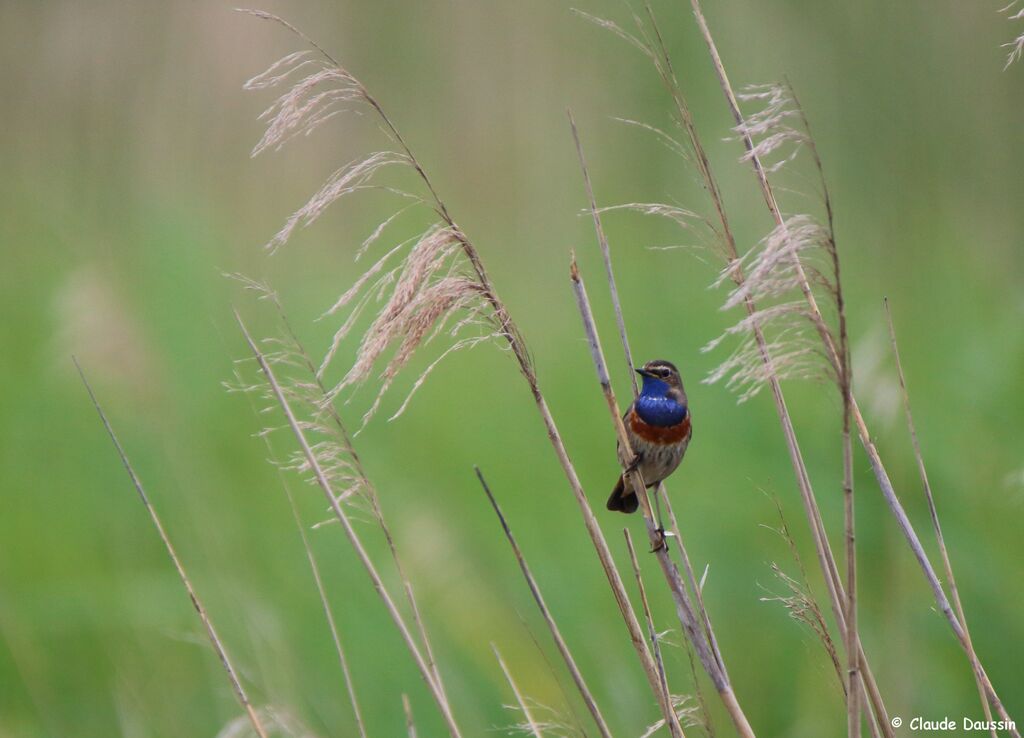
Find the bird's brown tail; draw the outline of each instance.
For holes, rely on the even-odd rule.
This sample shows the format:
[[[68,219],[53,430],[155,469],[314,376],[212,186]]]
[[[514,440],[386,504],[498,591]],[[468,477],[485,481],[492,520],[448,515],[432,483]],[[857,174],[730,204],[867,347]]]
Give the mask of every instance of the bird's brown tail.
[[[639,502],[635,494],[630,490],[626,490],[624,477],[621,475],[612,493],[607,502],[607,509],[613,511],[619,511],[627,514],[635,512],[638,508]]]

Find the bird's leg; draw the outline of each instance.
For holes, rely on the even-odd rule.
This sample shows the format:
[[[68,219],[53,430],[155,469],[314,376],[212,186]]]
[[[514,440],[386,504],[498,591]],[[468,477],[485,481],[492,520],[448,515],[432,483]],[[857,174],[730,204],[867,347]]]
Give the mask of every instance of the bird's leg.
[[[636,471],[639,467],[643,460],[643,456],[642,452],[636,452],[627,465],[624,470],[624,474],[628,475]]]
[[[658,491],[660,487],[660,482],[654,486],[654,507],[656,531],[658,538],[656,542],[652,545],[651,553],[658,552],[666,547],[666,533],[662,522],[662,518],[660,508],[660,500],[658,495]]]

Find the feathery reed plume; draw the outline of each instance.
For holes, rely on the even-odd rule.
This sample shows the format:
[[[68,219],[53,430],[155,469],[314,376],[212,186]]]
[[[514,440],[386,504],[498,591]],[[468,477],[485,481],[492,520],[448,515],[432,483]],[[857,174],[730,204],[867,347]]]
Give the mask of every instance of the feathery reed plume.
[[[851,390],[846,404],[856,425],[861,444],[867,453],[874,476],[888,505],[931,588],[938,607],[948,622],[965,653],[975,673],[984,685],[987,698],[1004,722],[1014,725],[972,647],[964,624],[953,611],[942,585],[896,493],[855,398]],[[783,227],[785,222],[766,171],[751,137],[743,133],[745,118],[741,110],[698,0],[690,0],[696,21],[707,46],[728,106],[742,138],[766,205],[777,227]],[[800,286],[813,321],[819,326],[824,323],[819,305],[812,289],[810,278],[804,274]],[[826,330],[820,334],[828,361],[835,367],[841,366],[841,349]],[[821,162],[812,138],[808,137],[816,166],[821,173]],[[798,256],[793,260],[797,275],[803,275],[803,265]],[[794,103],[807,130],[806,118],[794,97]],[[831,223],[831,207],[826,195],[826,205]],[[1009,732],[1019,738],[1019,733],[1014,726]],[[870,685],[866,685],[873,702]],[[888,729],[885,725],[879,725],[884,732]],[[881,717],[876,710],[876,720]],[[863,662],[860,667],[866,671]]]
[[[311,546],[293,494],[284,472],[283,465],[279,462],[269,434],[259,433],[267,450],[271,463],[275,466],[306,555],[324,614],[338,658],[346,690],[360,738],[368,738],[353,681],[332,608],[329,601],[317,561]],[[228,388],[231,392],[245,385],[237,367],[234,372],[236,384]],[[266,289],[265,296],[277,298],[265,285],[259,284],[261,291]],[[250,405],[254,413],[258,411],[250,396]]]
[[[770,389],[779,419],[814,543],[819,565],[824,574],[834,617],[845,643],[846,633],[846,596],[824,527],[806,465],[784,397],[773,351],[780,348],[778,335],[773,339],[766,336],[755,301],[748,294],[741,300],[748,319],[744,325],[754,340],[746,345],[764,365],[764,371],[750,368],[749,356],[734,357],[730,365],[736,368],[747,367],[747,378],[764,381]],[[688,144],[689,160],[697,170],[714,212],[716,244],[728,268],[727,274],[735,286],[742,287],[746,276],[721,192],[685,96],[676,75],[651,6],[645,1],[647,21],[634,14],[633,18],[638,35],[629,34],[616,25],[611,30],[639,48],[654,66],[672,101],[676,122],[684,132]],[[857,647],[862,679],[868,694],[876,726],[888,738],[892,735],[892,729],[878,688],[858,639]],[[812,325],[821,333],[826,323],[811,316]],[[793,308],[775,308],[775,315],[793,314]],[[804,357],[799,346],[794,349],[799,357]],[[725,71],[718,65],[715,70],[721,76]],[[754,159],[759,167],[761,159]],[[827,210],[831,224],[831,211]]]
[[[455,222],[425,171],[387,114],[361,83],[356,80],[362,99],[377,117],[388,135],[416,173],[428,194],[425,199],[440,219],[441,228],[450,232],[459,243],[471,274],[468,279],[454,276],[447,278],[464,280],[458,285],[458,295],[465,298],[470,288],[480,296],[480,305],[489,306],[489,312],[482,310],[475,304],[455,327],[482,319],[494,328],[491,336],[499,336],[505,341],[528,385],[551,444],[583,517],[584,523],[609,583],[650,687],[670,725],[679,725],[671,706],[664,704],[658,684],[657,670],[646,644],[643,633],[605,539],[594,515],[541,389],[526,343],[492,285],[476,246]],[[433,308],[426,316],[441,314],[447,318],[447,311],[455,304],[465,308],[464,302],[447,300],[445,309],[427,300],[419,301]],[[288,23],[267,13],[255,12],[258,17],[280,23],[302,37],[306,38]],[[419,329],[426,321],[425,317],[405,311],[408,320],[401,324],[414,323]],[[376,346],[376,337],[369,333],[364,340],[365,348],[360,350],[360,357],[366,357],[369,347]],[[341,68],[337,61],[310,41],[330,66]],[[415,349],[417,344],[414,340],[406,349]],[[680,727],[673,735],[683,735]],[[402,331],[397,331],[390,335],[397,337]],[[419,335],[425,335],[425,331],[416,330]]]
[[[813,594],[803,562],[786,520],[779,500],[773,494],[771,498],[776,508],[779,518],[779,528],[763,525],[779,535],[787,544],[800,576],[799,580],[785,573],[777,563],[772,562],[770,568],[773,574],[789,591],[789,595],[778,595],[770,593],[760,599],[764,602],[779,602],[785,607],[793,619],[808,626],[820,642],[834,667],[840,687],[846,693],[847,685],[840,658],[822,612]]]
[[[206,631],[208,637],[230,681],[236,696],[254,730],[259,738],[268,738],[268,734],[259,715],[250,700],[228,655],[227,651],[216,630],[165,530],[159,516],[150,501],[139,478],[84,373],[76,358],[71,357],[95,409],[115,448],[119,457],[151,519],[153,524]]]
[[[534,599],[577,688],[581,695],[602,737],[611,738],[611,733],[596,701],[589,689],[563,636],[541,593],[539,586],[534,577],[498,503],[479,468],[475,467],[477,477],[490,503],[496,514]],[[659,660],[659,672],[663,670]]]
[[[283,376],[282,388],[303,414],[306,431],[317,435],[318,440],[314,447],[320,455],[323,469],[342,469],[345,474],[335,474],[335,481],[345,498],[351,501],[354,510],[368,507],[384,537],[404,591],[428,664],[442,692],[444,685],[410,580],[406,573],[389,526],[384,516],[378,492],[366,472],[352,442],[351,435],[333,404],[326,399],[327,391],[317,373],[315,365],[291,325],[276,292],[266,284],[239,274],[227,274],[229,278],[239,281],[245,289],[256,293],[257,299],[272,302],[283,330],[282,337],[266,341],[274,350],[265,353],[271,365],[301,372],[302,377]],[[266,384],[240,385],[228,386],[229,391],[260,392],[269,403],[276,402],[272,392]],[[289,465],[293,469],[309,474],[301,455]],[[260,434],[266,436],[275,429],[271,428]]]
[[[673,708],[681,722],[687,727],[707,727],[696,716],[697,711],[701,708],[690,704],[692,698],[688,695],[672,695]],[[662,719],[652,724],[641,734],[640,738],[650,738],[660,731],[664,726],[666,722]]]
[[[1024,55],[1024,34],[1020,34],[1011,41],[1002,45],[1002,47],[1008,49],[1007,58],[1004,67],[1004,72]],[[1007,14],[1007,18],[1010,22],[1024,20],[1024,7],[1018,8],[1020,0],[1013,0],[1003,8],[998,12]]]
[[[515,697],[519,710],[522,714],[524,721],[522,728],[524,732],[532,735],[536,738],[544,738],[540,727],[532,715],[531,711],[510,672],[496,645],[492,642],[491,647],[497,661]]]
[[[915,458],[936,539],[942,559],[944,571],[950,590],[951,597],[959,619],[963,625],[966,644],[972,654],[974,653],[973,643],[967,628],[966,619],[938,515],[932,490],[923,457],[912,412],[892,316],[887,297],[884,303],[892,350],[902,397],[906,423],[911,440]],[[984,681],[981,675],[975,672],[975,679],[979,692],[986,721],[992,723],[992,713],[985,691]],[[976,654],[972,656],[972,662],[977,661]],[[995,737],[995,729],[990,732]]]
[[[672,595],[680,622],[707,673],[719,694],[739,734],[745,738],[752,738],[754,733],[734,693],[724,666],[713,648],[697,617],[692,602],[677,568],[670,556],[663,534],[658,529],[644,482],[638,470],[623,469],[637,497],[652,547]],[[633,454],[611,383],[586,290],[574,257],[570,267],[570,279],[601,388],[614,424],[619,444],[624,449],[626,458],[630,458]],[[674,709],[671,717],[676,717]]]
[[[377,181],[384,168],[402,168],[416,172],[430,193],[434,193],[428,178],[378,104],[353,75],[291,25],[268,13],[254,12],[259,17],[281,23],[313,45],[316,49],[287,55],[247,82],[244,89],[257,91],[286,85],[286,91],[260,116],[267,126],[263,137],[251,153],[255,156],[269,149],[279,149],[296,135],[307,135],[334,116],[348,109],[368,108],[380,116],[395,150],[378,151],[349,163],[334,172],[306,204],[293,213],[267,246],[273,252],[285,244],[299,227],[313,224],[329,207],[353,192],[377,189],[434,209],[440,219],[415,239],[397,244],[383,255],[322,316],[333,316],[350,307],[319,367],[317,376],[322,380],[339,347],[370,300],[388,299],[361,340],[355,363],[327,394],[331,401],[346,387],[363,385],[387,352],[392,351],[382,370],[379,390],[364,418],[364,425],[377,411],[386,392],[417,350],[443,332],[456,340],[418,376],[392,419],[404,412],[412,396],[442,359],[461,348],[468,348],[501,335],[503,325],[486,309],[492,297],[465,244],[467,240],[440,204]],[[390,223],[411,205],[406,205],[382,221],[357,252],[358,258],[377,241]],[[399,265],[384,270],[395,254],[405,252]],[[485,329],[481,335],[462,336],[470,327]]]
[[[345,533],[401,635],[433,697],[438,706],[450,734],[455,738],[461,736],[442,686],[424,657],[412,634],[363,545],[347,513],[342,505],[342,497],[335,491],[330,474],[323,467],[317,452],[307,439],[305,425],[297,418],[283,386],[278,380],[273,368],[242,322],[240,315],[235,314],[243,335],[263,373],[277,402],[285,416],[288,424],[300,447],[305,464],[322,490]]]

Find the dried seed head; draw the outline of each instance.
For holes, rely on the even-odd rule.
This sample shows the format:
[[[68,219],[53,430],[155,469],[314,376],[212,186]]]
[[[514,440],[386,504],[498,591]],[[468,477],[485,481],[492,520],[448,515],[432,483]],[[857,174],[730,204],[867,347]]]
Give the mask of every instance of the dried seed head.
[[[1024,53],[1024,34],[1021,34],[1011,41],[1002,45],[1002,47],[1008,49],[1007,59],[1004,67],[1004,71],[1020,59]],[[1024,19],[1024,7],[1018,8],[1019,0],[1014,0],[999,11],[1006,14],[1009,21],[1019,21]]]
[[[737,136],[734,140],[748,139],[753,142],[753,148],[747,150],[741,158],[740,162],[750,162],[755,156],[764,164],[766,172],[774,173],[797,156],[802,146],[808,142],[808,135],[803,128],[792,125],[799,122],[800,114],[794,103],[788,87],[780,84],[750,86],[736,96],[742,102],[756,102],[762,105],[761,109],[745,117],[744,122],[733,129]],[[771,163],[770,158],[784,148],[788,149],[779,160]]]

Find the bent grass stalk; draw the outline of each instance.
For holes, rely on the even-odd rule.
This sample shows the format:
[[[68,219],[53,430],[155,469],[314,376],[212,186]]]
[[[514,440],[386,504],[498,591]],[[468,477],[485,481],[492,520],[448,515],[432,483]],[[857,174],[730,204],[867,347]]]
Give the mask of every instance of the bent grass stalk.
[[[940,552],[953,603],[960,621],[964,626],[966,644],[971,653],[972,666],[977,659],[966,623],[966,619],[938,515],[913,417],[892,316],[887,297],[884,304],[894,360],[905,413],[905,418],[915,457],[933,528]],[[987,722],[992,723],[992,712],[986,695],[983,676],[975,671],[975,678],[981,699],[982,706]],[[993,728],[991,735],[996,738],[996,733]]]
[[[496,645],[492,642],[491,647],[495,657],[516,699],[519,709],[522,713],[524,720],[524,725],[535,738],[544,738],[539,726],[533,716],[524,697],[520,691]]]
[[[432,208],[458,243],[475,276],[476,289],[493,311],[492,320],[499,334],[507,343],[529,388],[553,449],[579,507],[587,530],[609,583],[648,682],[675,737],[684,735],[672,705],[664,703],[659,685],[656,666],[647,646],[645,638],[603,534],[590,506],[557,426],[541,390],[525,341],[503,302],[499,299],[475,245],[456,223],[435,189],[428,175],[384,109],[358,80],[342,68],[334,58],[281,18],[259,11],[247,11],[258,17],[279,23],[296,33],[318,50],[332,67],[373,111],[428,191]]]
[[[938,607],[948,621],[989,701],[1004,721],[1013,724],[975,652],[964,622],[954,612],[935,571],[893,487],[891,480],[874,443],[855,397],[850,393],[849,405],[858,433],[883,496],[921,568],[931,588]],[[784,221],[765,169],[749,134],[745,129],[745,120],[698,0],[689,0],[701,34],[704,39],[729,108],[742,138],[768,210],[779,228],[784,228]],[[794,257],[794,267],[800,277],[800,287],[816,325],[823,324],[822,314],[799,257]],[[822,335],[822,341],[832,365],[839,366],[839,352],[830,334],[826,330]],[[1017,728],[1010,728],[1011,735],[1021,738]]]
[[[667,699],[671,700],[671,693],[668,683],[660,646],[660,640],[654,622],[633,543],[628,528],[624,528],[623,532],[641,603],[647,627],[651,648],[658,666],[662,688]]]
[[[362,490],[369,501],[372,513],[384,537],[404,591],[416,629],[423,647],[426,660],[442,693],[447,697],[444,684],[410,579],[406,573],[389,526],[384,516],[377,490],[362,464],[362,460],[353,443],[352,436],[333,403],[326,400],[328,393],[314,363],[293,328],[276,292],[268,284],[237,274],[226,275],[242,283],[245,289],[255,292],[258,300],[268,300],[273,304],[284,331],[285,341],[293,353],[296,361],[309,375],[309,381],[300,385],[306,390],[314,394],[313,402],[318,410],[327,414],[342,452],[351,462],[351,466],[356,476],[358,488]]]
[[[757,306],[747,290],[740,301],[747,315],[756,354],[764,365],[763,380],[769,385],[798,485],[821,570],[824,574],[834,618],[845,643],[846,637],[846,598],[797,438],[780,383],[781,373],[772,353],[772,348],[763,331]],[[644,3],[653,31],[653,39],[647,34],[640,19],[634,18],[644,40],[626,32],[614,23],[593,19],[640,50],[652,62],[672,100],[678,120],[688,139],[692,157],[720,225],[714,232],[721,241],[727,265],[726,272],[740,291],[747,282],[722,195],[694,122],[689,106],[677,79],[650,4]],[[857,648],[861,675],[875,719],[873,725],[888,738],[894,735],[879,691],[858,638]]]
[[[590,211],[603,261],[621,343],[635,399],[639,389],[636,378],[635,367],[611,259],[610,245],[604,230],[600,210],[597,205],[590,176],[577,125],[570,109],[567,114],[585,186]],[[661,482],[656,490],[669,517],[671,537],[675,540],[691,590],[694,594],[705,632],[719,666],[723,673],[727,672],[708,613],[704,605],[701,590],[697,583],[666,486]],[[700,685],[695,685],[699,692]]]
[[[658,531],[643,479],[638,470],[634,469],[626,474],[639,501],[648,536],[676,606],[677,615],[703,666],[719,694],[741,738],[753,738],[754,733],[734,693],[726,672],[721,668],[695,614],[694,608],[678,570],[671,559],[663,535]],[[613,421],[619,443],[625,451],[626,458],[631,458],[633,454],[611,383],[596,327],[583,281],[574,258],[569,269],[571,282],[600,386]]]
[[[269,455],[276,469],[305,552],[335,649],[349,701],[360,738],[367,738],[366,730],[347,659],[343,647],[334,614],[328,598],[318,564],[310,543],[293,494],[283,471],[276,461],[277,457],[271,441],[267,434],[260,434]],[[242,378],[236,369],[235,375],[238,385],[242,385]],[[255,403],[250,402],[254,415],[257,411]]]
[[[298,420],[271,366],[245,326],[237,311],[235,315],[246,342],[260,366],[318,484],[325,495],[331,508],[350,542],[407,646],[439,709],[449,732],[453,738],[460,738],[461,734],[445,694],[435,679],[433,671],[424,658],[401,614],[387,590],[377,570],[354,529],[316,455],[306,438],[302,425]]]
[[[611,733],[596,701],[589,689],[559,628],[544,599],[538,584],[535,579],[498,503],[484,477],[480,469],[475,467],[475,472],[486,495],[497,516],[519,566],[534,599],[577,688],[581,695],[602,737],[611,738]]]
[[[229,657],[228,653],[194,587],[164,528],[160,518],[150,501],[139,478],[85,375],[84,371],[76,358],[71,357],[104,427],[108,434],[129,477],[149,515],[154,526],[189,596],[192,605],[204,626],[208,637],[230,681],[237,698],[259,738],[268,738],[268,734],[250,700]]]

